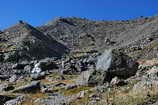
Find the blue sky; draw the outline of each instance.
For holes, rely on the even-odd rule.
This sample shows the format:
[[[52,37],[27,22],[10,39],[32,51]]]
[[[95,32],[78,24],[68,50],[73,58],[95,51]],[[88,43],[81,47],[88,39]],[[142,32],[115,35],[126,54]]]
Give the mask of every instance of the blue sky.
[[[152,16],[156,14],[158,14],[158,9],[157,4],[158,6],[158,0],[1,0],[0,5],[0,29],[3,29],[8,27],[11,25],[15,24],[19,20],[23,20],[35,26],[41,25],[48,22],[49,21],[56,17],[62,16],[66,17],[70,17],[72,16],[86,18],[94,20],[123,20],[136,18],[140,16]]]

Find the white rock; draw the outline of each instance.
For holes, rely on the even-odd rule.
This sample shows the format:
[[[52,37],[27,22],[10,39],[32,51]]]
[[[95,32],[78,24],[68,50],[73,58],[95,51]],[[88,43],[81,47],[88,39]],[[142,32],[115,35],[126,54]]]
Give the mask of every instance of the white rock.
[[[41,68],[37,67],[35,67],[34,69],[33,67],[32,73],[40,73],[42,71]]]

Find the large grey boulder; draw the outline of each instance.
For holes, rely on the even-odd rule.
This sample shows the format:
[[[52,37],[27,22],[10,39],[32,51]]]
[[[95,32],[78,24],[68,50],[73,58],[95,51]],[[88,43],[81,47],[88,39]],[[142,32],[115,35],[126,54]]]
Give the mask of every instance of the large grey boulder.
[[[105,83],[106,82],[111,82],[112,78],[117,77],[121,79],[125,79],[130,77],[131,76],[135,75],[136,72],[138,67],[137,63],[131,58],[125,54],[117,50],[106,50],[99,58],[98,56],[98,60],[96,65],[96,69],[92,69],[88,71],[82,73],[78,79],[77,78],[77,83],[83,85],[87,85],[85,84],[92,85],[101,85]]]
[[[102,71],[100,72],[104,71],[108,73],[109,80],[110,79],[111,79],[116,76],[120,78],[127,78],[136,74],[138,68],[138,64],[130,57],[124,53],[118,50],[106,50],[99,58],[98,56],[98,61],[96,65],[97,72],[98,71]]]

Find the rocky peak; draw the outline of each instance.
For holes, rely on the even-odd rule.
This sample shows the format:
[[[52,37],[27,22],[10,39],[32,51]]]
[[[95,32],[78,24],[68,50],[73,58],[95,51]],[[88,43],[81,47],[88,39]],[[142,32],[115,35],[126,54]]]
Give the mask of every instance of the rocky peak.
[[[62,17],[59,17],[55,18],[55,19],[51,21],[44,25],[47,26],[55,25],[60,24],[66,24],[70,25],[75,26],[75,24],[77,20],[78,19],[79,21],[80,18],[74,18],[76,17],[72,18],[66,18]]]
[[[14,51],[14,53],[17,52],[15,53],[19,55],[15,55],[18,56],[22,58],[22,56],[29,57],[31,59],[39,59],[47,57],[60,56],[67,51],[65,46],[54,40],[51,36],[47,35],[46,35],[42,32],[32,26],[27,23],[23,22],[19,22],[19,23],[3,31],[5,32],[2,35],[3,39],[7,40],[8,41],[4,43],[3,49],[7,49],[7,52]]]

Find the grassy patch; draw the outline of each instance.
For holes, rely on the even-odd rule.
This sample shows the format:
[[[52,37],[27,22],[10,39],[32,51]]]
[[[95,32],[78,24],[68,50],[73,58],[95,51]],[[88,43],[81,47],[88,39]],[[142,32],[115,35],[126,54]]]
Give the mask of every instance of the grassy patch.
[[[83,90],[81,89],[85,90],[83,89],[87,90],[87,91],[84,96],[85,97],[74,100],[69,104],[72,105],[86,105],[92,100],[88,97],[92,94],[100,95],[101,94],[95,91],[89,90],[93,87],[82,87],[79,89],[77,89],[76,93],[80,91],[80,89]],[[103,103],[102,105],[104,105]],[[95,105],[96,105],[96,104],[95,103]]]
[[[43,93],[38,92],[40,93],[30,94],[25,94],[26,100],[20,105],[39,105],[39,103],[34,101],[37,99],[41,99],[48,98],[48,95]]]
[[[156,43],[153,43],[145,47],[146,49],[158,47],[158,42],[154,42]]]
[[[7,44],[8,43],[1,42],[0,45],[0,51],[4,51],[5,52],[9,51],[13,51],[17,49],[16,46]]]
[[[93,87],[83,86],[81,87],[68,90],[65,90],[64,93],[65,96],[69,96],[74,95],[82,91],[89,90]]]
[[[143,50],[140,50],[132,51],[130,49],[130,53],[131,52],[133,53],[127,54],[132,57],[142,54],[145,54],[147,52],[144,52],[148,49],[152,49],[158,47],[158,42],[154,42],[156,43],[153,43],[147,46],[145,46]]]
[[[88,105],[86,104],[90,101],[89,100],[88,96],[83,97],[85,98],[78,99],[70,103],[70,105]]]
[[[41,83],[47,85],[51,85],[60,83],[67,84],[73,84],[75,82],[72,80],[61,80],[53,81],[49,81],[45,79],[41,80]]]
[[[136,56],[140,54],[142,54],[146,51],[140,50],[136,50],[138,51],[135,51],[131,53],[128,54],[128,56],[132,57]]]
[[[64,78],[67,80],[71,80],[69,79],[73,80],[71,79],[76,79],[79,75],[64,75]]]
[[[49,85],[52,84],[64,83],[65,84],[70,84],[74,83],[74,80],[72,80],[78,77],[78,75],[64,75],[62,76],[66,79],[64,80],[60,80],[61,76],[61,74],[57,73],[53,73],[49,75],[45,78],[49,78],[47,79],[42,79],[41,82],[43,84]]]
[[[27,77],[29,78],[27,78],[24,80],[23,80],[16,82],[17,83],[13,86],[16,88],[27,85],[27,84],[31,83],[31,78]]]
[[[138,91],[135,91],[131,90],[126,92],[117,90],[118,89],[114,90],[104,93],[104,97],[106,101],[107,100],[108,102],[113,104],[114,105],[128,105],[143,104],[145,102],[147,101],[145,100],[151,99],[152,101],[153,97],[155,100],[155,96],[158,100],[158,88],[152,88],[148,89],[144,89],[146,90],[143,89]]]

